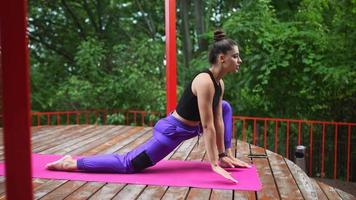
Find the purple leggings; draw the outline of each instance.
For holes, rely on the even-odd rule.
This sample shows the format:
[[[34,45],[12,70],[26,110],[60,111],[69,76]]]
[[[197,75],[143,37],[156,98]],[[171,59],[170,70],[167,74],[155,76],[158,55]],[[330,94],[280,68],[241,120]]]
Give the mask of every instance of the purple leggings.
[[[116,173],[132,173],[141,171],[146,168],[150,167],[154,165],[165,157],[176,148],[179,144],[185,140],[192,138],[201,134],[201,130],[200,126],[189,126],[182,123],[171,115],[158,121],[154,127],[153,137],[138,147],[123,155],[115,154],[100,155],[81,158],[77,160],[77,166],[80,171]],[[225,130],[224,135],[224,140],[225,148],[231,148],[232,128],[232,110],[230,104],[223,100],[222,105],[223,118]]]

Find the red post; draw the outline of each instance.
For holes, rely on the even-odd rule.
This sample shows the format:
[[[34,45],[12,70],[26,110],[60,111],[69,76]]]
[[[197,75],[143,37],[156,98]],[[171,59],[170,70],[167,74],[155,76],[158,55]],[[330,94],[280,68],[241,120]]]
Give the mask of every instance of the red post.
[[[310,126],[310,135],[309,133],[310,139],[310,146],[309,151],[310,149],[309,156],[309,176],[312,176],[312,171],[313,171],[312,167],[313,151],[313,123],[311,123]]]
[[[267,124],[267,120],[264,120],[264,148],[267,149],[267,127],[268,129]]]
[[[4,141],[6,188],[6,198],[9,200],[22,200],[33,199],[32,188],[31,161],[31,132],[30,128],[31,124],[30,103],[28,44],[28,39],[26,33],[27,23],[26,19],[27,11],[27,0],[14,0],[12,1],[1,1],[0,5],[1,25],[1,49],[2,58],[1,58],[3,94],[3,121]]]
[[[286,142],[286,158],[289,159],[289,142],[290,130],[289,132],[290,126],[290,122],[291,121],[287,120],[287,128],[286,133],[287,131],[286,135],[287,133]]]
[[[176,23],[176,0],[165,0],[165,22],[166,44],[166,102],[166,114],[168,114],[175,109],[176,103]]]
[[[322,158],[321,163],[321,177],[323,178],[325,175],[324,168],[325,152],[325,133],[326,127],[325,123],[323,123],[322,134],[322,151],[321,160]]]
[[[299,121],[298,124],[298,145],[302,144],[301,143],[301,121]]]
[[[338,139],[338,124],[335,124],[335,131],[334,146],[334,163],[333,174],[333,178],[336,179],[337,177],[337,155]]]
[[[253,133],[253,144],[256,145],[256,130],[257,132],[256,128],[257,130],[256,125],[256,119],[254,119]]]
[[[278,153],[278,122],[276,119],[275,124],[275,137],[274,152],[277,153]]]
[[[351,125],[348,125],[348,133],[347,148],[347,172],[346,181],[349,181],[350,177],[350,161],[351,155],[350,157],[351,148],[350,150],[351,134]]]
[[[245,143],[246,141],[246,132],[245,134],[246,127],[246,123],[244,118],[243,120],[242,133],[242,139]]]

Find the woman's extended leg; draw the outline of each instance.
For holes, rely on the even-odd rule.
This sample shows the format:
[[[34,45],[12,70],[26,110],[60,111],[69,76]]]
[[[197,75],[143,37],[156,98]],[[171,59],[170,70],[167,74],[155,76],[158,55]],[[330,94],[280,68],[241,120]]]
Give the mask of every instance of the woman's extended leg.
[[[176,146],[174,145],[169,146],[160,142],[154,137],[153,137],[143,144],[129,152],[123,155],[115,154],[100,155],[84,157],[77,160],[74,159],[69,156],[66,156],[59,160],[48,164],[47,168],[51,170],[58,170],[71,171],[76,170],[92,172],[122,173],[131,173],[141,171],[146,168],[154,165],[161,160],[172,151],[173,151]]]

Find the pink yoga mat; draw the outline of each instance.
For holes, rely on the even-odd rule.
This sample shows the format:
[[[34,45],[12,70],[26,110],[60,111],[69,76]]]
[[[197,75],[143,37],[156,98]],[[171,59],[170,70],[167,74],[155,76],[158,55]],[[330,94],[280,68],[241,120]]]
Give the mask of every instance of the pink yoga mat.
[[[51,171],[45,169],[45,165],[62,157],[61,155],[32,154],[33,177],[36,178],[60,179],[69,180],[91,181],[102,182],[124,183],[167,186],[180,186],[217,189],[252,190],[257,191],[261,189],[261,184],[255,166],[248,168],[234,168],[226,169],[240,182],[236,184],[214,173],[211,169],[209,163],[196,161],[188,161],[168,160],[159,162],[154,166],[139,173],[133,174],[111,174],[95,173],[73,172]],[[0,175],[4,175],[4,163],[0,163]]]

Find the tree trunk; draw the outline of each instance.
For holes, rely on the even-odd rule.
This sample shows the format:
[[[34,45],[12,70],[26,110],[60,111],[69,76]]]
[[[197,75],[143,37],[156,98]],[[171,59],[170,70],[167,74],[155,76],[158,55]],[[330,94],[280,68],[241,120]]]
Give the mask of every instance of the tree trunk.
[[[204,51],[208,49],[208,45],[207,41],[203,36],[203,35],[205,32],[204,15],[203,8],[204,10],[203,1],[201,0],[195,0],[195,6],[196,29],[197,36],[198,42],[199,51]]]
[[[192,43],[190,38],[189,29],[189,15],[188,4],[189,0],[180,0],[180,14],[182,21],[181,31],[183,36],[183,51],[184,63],[184,67],[189,67],[189,63],[192,58]]]

